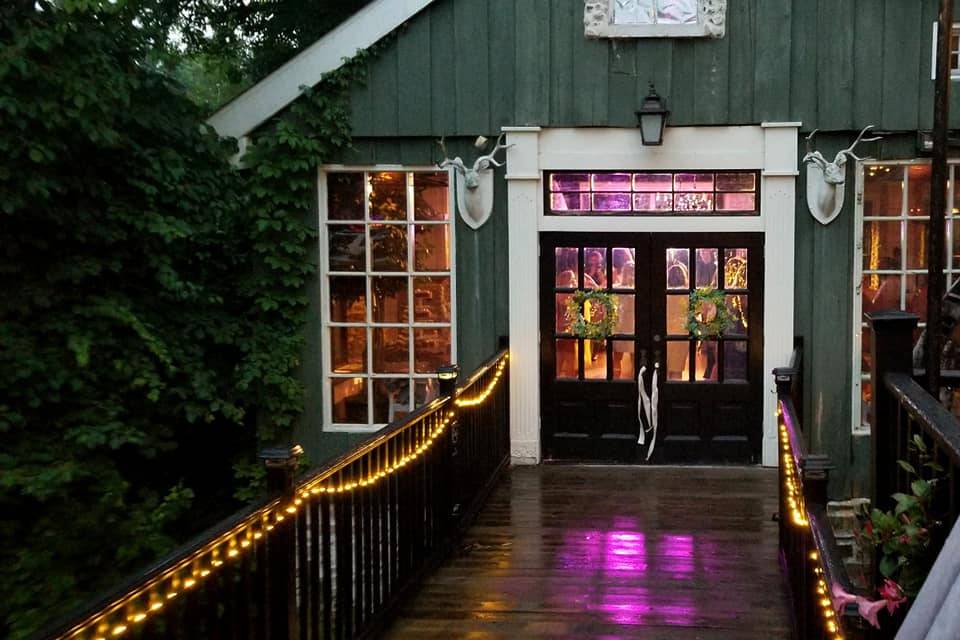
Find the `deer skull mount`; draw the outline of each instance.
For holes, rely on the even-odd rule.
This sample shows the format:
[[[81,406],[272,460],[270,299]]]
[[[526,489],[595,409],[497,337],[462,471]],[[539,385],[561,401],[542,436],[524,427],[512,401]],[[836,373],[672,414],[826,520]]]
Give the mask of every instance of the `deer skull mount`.
[[[879,141],[881,137],[863,138],[864,134],[874,127],[870,125],[863,129],[849,147],[838,152],[832,162],[828,162],[820,152],[812,149],[812,141],[818,130],[814,130],[806,139],[806,153],[801,162],[807,165],[806,186],[807,205],[812,216],[823,225],[828,225],[839,215],[844,201],[847,157],[860,161],[865,159],[854,154],[853,149],[861,142]]]
[[[497,139],[492,150],[488,154],[479,156],[474,162],[472,167],[468,167],[460,157],[449,158],[445,146],[443,137],[438,142],[444,157],[438,164],[439,168],[454,167],[456,174],[457,207],[463,220],[474,230],[479,229],[489,218],[492,212],[494,188],[492,167],[502,167],[504,162],[498,162],[495,157],[499,151],[507,149],[514,145],[504,145],[502,141],[505,134],[501,134]],[[480,135],[473,145],[478,149],[483,149],[489,140]]]

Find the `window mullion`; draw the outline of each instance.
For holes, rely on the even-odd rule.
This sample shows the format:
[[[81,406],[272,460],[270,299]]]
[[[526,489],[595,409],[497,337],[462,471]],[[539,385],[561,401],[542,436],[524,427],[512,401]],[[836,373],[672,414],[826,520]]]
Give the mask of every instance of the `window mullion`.
[[[366,381],[367,393],[367,426],[374,424],[373,417],[373,346],[374,348],[372,321],[372,307],[373,303],[372,290],[372,249],[370,217],[370,210],[371,184],[369,172],[364,172],[364,220],[366,249],[365,254],[365,274],[366,300],[365,311],[366,315],[367,353],[367,377]]]

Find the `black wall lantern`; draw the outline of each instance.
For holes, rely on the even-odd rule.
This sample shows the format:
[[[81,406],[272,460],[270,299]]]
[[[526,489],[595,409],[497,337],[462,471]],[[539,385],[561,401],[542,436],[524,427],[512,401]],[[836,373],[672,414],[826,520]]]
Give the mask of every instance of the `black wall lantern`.
[[[657,94],[652,81],[649,86],[650,91],[644,100],[639,111],[636,111],[643,145],[653,146],[662,145],[664,127],[670,112],[666,107],[666,101]]]

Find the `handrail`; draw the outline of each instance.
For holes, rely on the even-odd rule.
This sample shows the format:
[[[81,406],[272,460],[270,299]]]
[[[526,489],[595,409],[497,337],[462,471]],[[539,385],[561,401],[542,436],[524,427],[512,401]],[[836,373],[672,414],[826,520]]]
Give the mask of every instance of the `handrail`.
[[[201,597],[190,595],[219,588],[232,589],[241,581],[260,580],[271,583],[252,585],[262,597],[243,614],[251,620],[270,617],[269,637],[280,637],[277,618],[288,618],[281,627],[309,625],[314,630],[334,624],[359,632],[375,619],[382,619],[387,600],[394,597],[440,548],[450,530],[447,513],[451,505],[469,505],[481,499],[508,457],[509,447],[506,419],[508,385],[502,384],[509,352],[503,348],[472,373],[462,386],[448,388],[447,393],[374,434],[348,452],[293,480],[294,465],[288,465],[287,489],[280,495],[262,499],[216,524],[116,588],[91,600],[63,621],[53,625],[39,637],[79,639],[127,637],[174,605],[196,607]],[[330,559],[332,546],[367,562],[360,580],[380,580],[369,586],[359,614],[348,613],[353,595],[342,596],[329,582],[344,579],[349,556]],[[399,545],[388,558],[390,575],[367,571],[386,545]],[[462,474],[452,464],[468,466],[472,485],[444,480],[441,476]],[[305,607],[305,592],[318,603],[316,612]],[[281,614],[277,607],[293,607],[297,613]],[[278,581],[276,573],[289,573],[289,582]],[[482,401],[461,406],[459,399],[471,400],[482,397]],[[241,624],[218,619],[210,625]],[[293,575],[309,566],[312,575]],[[484,401],[493,393],[495,399],[489,409]],[[348,592],[355,589],[349,583],[337,584]],[[203,635],[202,625],[188,633]],[[336,577],[334,566],[345,565]]]
[[[953,464],[960,465],[960,428],[955,417],[939,402],[908,374],[890,372],[885,375],[884,382],[886,387],[911,420],[917,424],[951,460]]]

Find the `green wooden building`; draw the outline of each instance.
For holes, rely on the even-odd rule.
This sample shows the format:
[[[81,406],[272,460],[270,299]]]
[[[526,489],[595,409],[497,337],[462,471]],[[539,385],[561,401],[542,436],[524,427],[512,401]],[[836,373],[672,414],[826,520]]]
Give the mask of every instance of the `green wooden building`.
[[[350,98],[355,152],[323,166],[317,178],[318,267],[304,372],[309,397],[299,437],[316,459],[327,458],[436,394],[435,369],[454,361],[467,373],[496,350],[502,335],[511,345],[511,440],[516,463],[559,460],[645,462],[776,464],[776,426],[772,368],[787,364],[796,336],[805,344],[806,429],[812,450],[828,453],[837,465],[830,492],[836,497],[863,495],[869,444],[869,348],[862,313],[892,307],[924,313],[929,170],[920,139],[932,122],[935,0],[377,0],[218,112],[209,121],[223,134],[256,144],[256,130],[355,52],[388,38],[370,62],[368,80]],[[824,225],[809,212],[808,181],[823,182],[821,169],[804,161],[806,138],[830,161],[870,125],[878,141],[858,143],[846,161],[843,205],[835,219]],[[591,292],[585,314],[618,312],[605,338],[580,337],[566,310],[585,291]],[[669,111],[659,146],[641,136],[637,115],[652,86]],[[439,159],[459,156],[468,170],[502,133],[505,146],[476,186],[454,166],[437,167]],[[960,270],[960,231],[948,209],[947,280]],[[953,127],[960,122],[955,91]]]

